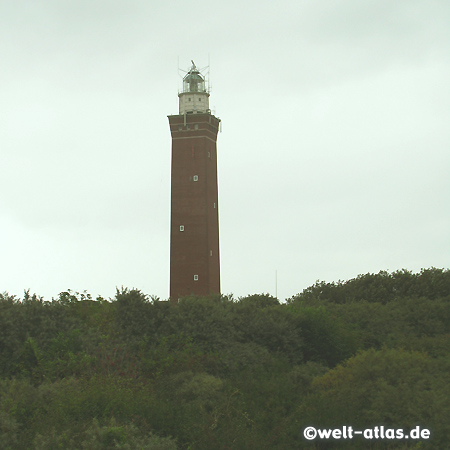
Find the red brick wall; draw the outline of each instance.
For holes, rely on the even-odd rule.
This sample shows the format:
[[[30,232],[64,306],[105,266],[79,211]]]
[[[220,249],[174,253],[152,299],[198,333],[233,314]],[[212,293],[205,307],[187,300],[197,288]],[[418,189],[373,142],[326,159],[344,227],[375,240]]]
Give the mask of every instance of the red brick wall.
[[[216,144],[219,120],[210,114],[191,114],[185,115],[169,116],[169,121],[172,138],[171,210],[170,288],[170,296],[173,302],[183,296],[192,294],[203,295],[220,292],[219,232],[218,223],[217,153]],[[194,281],[194,275],[198,275],[198,281]],[[198,181],[194,181],[194,176],[198,176]],[[180,231],[180,226],[184,226],[184,231]]]

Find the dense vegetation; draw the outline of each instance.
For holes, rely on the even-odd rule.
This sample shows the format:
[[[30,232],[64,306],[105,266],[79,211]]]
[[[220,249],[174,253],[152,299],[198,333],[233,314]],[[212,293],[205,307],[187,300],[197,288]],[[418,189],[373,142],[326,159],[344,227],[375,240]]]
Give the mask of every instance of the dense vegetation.
[[[93,299],[87,294],[64,292],[50,302],[26,292],[22,300],[6,294],[0,295],[0,450],[91,449],[165,450],[364,449],[450,449],[450,271],[432,268],[416,274],[406,271],[362,275],[346,282],[316,284],[282,304],[269,295],[254,295],[235,300],[231,297],[187,298],[176,304],[148,297],[137,290],[121,289],[112,300]],[[302,429],[311,425],[322,428],[352,425],[355,430],[380,425],[408,430],[418,425],[431,430],[431,440],[366,440],[356,437],[352,440],[306,441]]]

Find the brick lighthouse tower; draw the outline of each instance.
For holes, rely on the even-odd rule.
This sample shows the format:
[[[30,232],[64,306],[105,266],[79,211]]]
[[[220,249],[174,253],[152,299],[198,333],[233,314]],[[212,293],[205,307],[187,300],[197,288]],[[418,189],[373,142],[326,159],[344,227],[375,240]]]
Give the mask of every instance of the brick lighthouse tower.
[[[180,298],[191,294],[203,296],[220,293],[219,231],[218,218],[217,148],[216,143],[220,120],[211,114],[209,107],[209,93],[205,83],[205,78],[192,60],[192,66],[183,79],[183,87],[179,95],[179,115],[168,115],[172,140],[171,201],[170,279],[170,298],[174,303]]]

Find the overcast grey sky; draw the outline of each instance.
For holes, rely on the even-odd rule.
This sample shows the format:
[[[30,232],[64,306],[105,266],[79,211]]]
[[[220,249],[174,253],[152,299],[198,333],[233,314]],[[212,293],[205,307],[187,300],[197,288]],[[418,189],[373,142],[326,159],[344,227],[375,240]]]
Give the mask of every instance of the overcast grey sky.
[[[218,140],[219,204],[222,293],[238,296],[264,292],[275,294],[275,270],[278,275],[278,297],[285,300],[318,280],[335,281],[381,270],[449,267],[450,245],[450,3],[446,0],[344,0],[187,2],[142,0],[0,0],[0,290],[21,296],[24,288],[50,299],[68,288],[106,297],[114,296],[116,286],[134,287],[165,300],[169,295],[169,250],[171,141],[167,115],[177,113],[178,66],[188,70],[192,58],[200,68],[210,63],[212,91],[209,105],[224,124]]]

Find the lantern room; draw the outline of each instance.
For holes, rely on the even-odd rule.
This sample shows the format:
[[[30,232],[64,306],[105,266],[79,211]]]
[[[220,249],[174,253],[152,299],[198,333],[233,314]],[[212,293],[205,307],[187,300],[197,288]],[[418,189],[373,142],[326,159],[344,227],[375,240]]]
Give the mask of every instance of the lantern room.
[[[192,66],[188,73],[183,79],[183,92],[206,92],[205,85],[205,80],[195,65],[195,64],[192,60]]]
[[[201,113],[210,113],[209,104],[209,94],[207,91],[205,81],[205,77],[196,66],[192,60],[192,66],[183,78],[183,90],[178,94],[179,98],[179,115]]]

